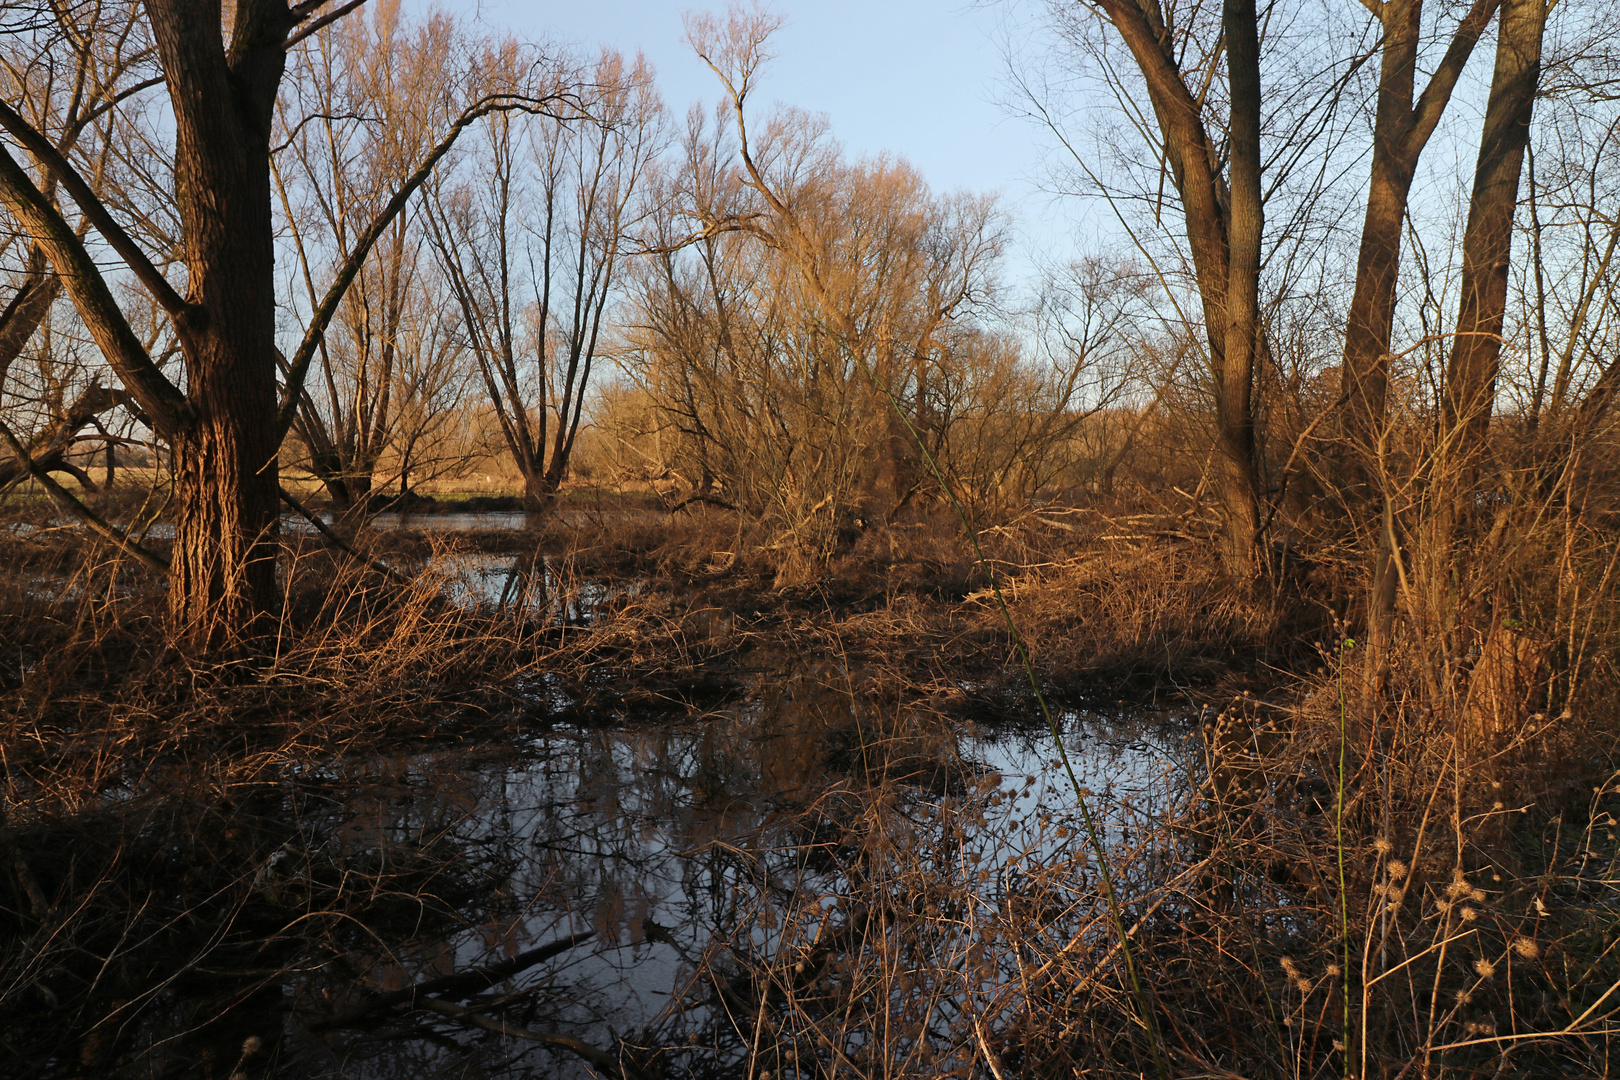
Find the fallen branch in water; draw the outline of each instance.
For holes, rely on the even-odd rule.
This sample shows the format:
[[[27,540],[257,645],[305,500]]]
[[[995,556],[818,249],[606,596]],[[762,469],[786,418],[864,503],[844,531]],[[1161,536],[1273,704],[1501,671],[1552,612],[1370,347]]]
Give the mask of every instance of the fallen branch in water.
[[[325,1020],[309,1025],[315,1031],[351,1026],[377,1012],[402,1006],[409,1008],[425,1007],[422,1000],[431,994],[451,998],[470,997],[545,960],[562,953],[594,937],[595,931],[587,931],[548,943],[496,964],[426,980],[410,987],[375,994]]]

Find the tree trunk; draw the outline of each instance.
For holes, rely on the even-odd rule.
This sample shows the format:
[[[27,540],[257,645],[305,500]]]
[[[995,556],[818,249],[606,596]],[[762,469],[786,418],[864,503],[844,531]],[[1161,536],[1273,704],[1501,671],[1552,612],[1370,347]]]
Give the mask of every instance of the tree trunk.
[[[1222,23],[1226,34],[1230,97],[1228,279],[1225,292],[1224,363],[1217,369],[1216,411],[1224,469],[1222,489],[1227,505],[1226,565],[1229,573],[1242,582],[1255,577],[1259,535],[1259,484],[1252,396],[1260,341],[1259,284],[1264,215],[1261,186],[1259,42],[1255,0],[1225,0]]]
[[[553,479],[548,471],[542,469],[538,462],[523,463],[519,461],[524,478],[524,498],[525,508],[534,512],[544,512],[550,509],[554,500],[558,484]]]
[[[269,152],[272,111],[285,60],[284,41],[293,21],[284,0],[242,0],[236,6],[228,51],[222,48],[218,0],[148,0],[147,6],[173,106],[176,135],[175,177],[192,305],[198,311],[182,338],[193,419],[171,435],[177,514],[169,602],[171,639],[207,651],[234,646],[275,603],[278,505],[275,291]]]
[[[1471,488],[1483,456],[1493,409],[1508,286],[1512,231],[1523,163],[1540,71],[1543,38],[1550,5],[1544,0],[1503,0],[1496,59],[1463,244],[1463,264],[1458,318],[1443,398],[1442,433],[1455,439],[1455,465],[1464,493]]]
[[[233,412],[220,408],[173,440],[173,473],[176,511],[174,548],[171,558],[169,617],[171,634],[177,641],[205,650],[229,648],[252,631],[254,622],[272,607],[275,595],[276,532],[278,485],[273,455],[266,463],[262,444]]]
[[[1346,323],[1340,390],[1347,401],[1344,428],[1353,445],[1351,473],[1375,444],[1384,417],[1388,377],[1388,363],[1405,213],[1414,170],[1423,142],[1414,137],[1413,99],[1421,4],[1418,0],[1397,0],[1382,7],[1384,38],[1377,95],[1370,183],[1358,256],[1354,290]],[[1351,482],[1365,485],[1367,478],[1364,474]]]
[[[1234,144],[1242,138],[1244,162],[1229,178],[1246,189],[1241,195],[1228,191],[1218,171],[1218,158],[1202,118],[1200,101],[1187,86],[1176,57],[1172,35],[1158,4],[1097,0],[1130,51],[1144,79],[1164,141],[1164,155],[1181,202],[1204,318],[1216,407],[1218,492],[1227,512],[1222,556],[1229,573],[1241,579],[1252,578],[1257,567],[1260,490],[1252,401],[1255,361],[1262,340],[1258,320],[1259,243],[1263,218],[1259,185],[1259,120],[1258,30],[1252,3],[1228,3],[1222,14],[1229,43],[1235,31],[1246,39],[1237,56],[1229,56]],[[1236,224],[1230,217],[1233,198],[1241,201],[1244,220]],[[1233,253],[1231,228],[1239,227],[1242,253]],[[1235,300],[1228,295],[1234,287],[1240,291]],[[1229,345],[1240,351],[1229,356]]]

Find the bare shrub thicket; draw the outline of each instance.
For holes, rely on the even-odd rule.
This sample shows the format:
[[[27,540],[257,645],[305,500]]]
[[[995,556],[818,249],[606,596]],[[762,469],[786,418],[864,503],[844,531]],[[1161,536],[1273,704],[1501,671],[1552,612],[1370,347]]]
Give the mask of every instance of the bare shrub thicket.
[[[1082,429],[1091,413],[1117,400],[1131,382],[1123,361],[1126,325],[1141,315],[1147,289],[1129,265],[1084,264],[1053,290],[1037,324],[1046,354],[1031,357],[1022,328],[996,311],[997,265],[1006,224],[988,200],[933,196],[912,169],[891,161],[847,162],[816,121],[790,112],[769,118],[752,146],[746,128],[716,130],[694,116],[671,202],[679,211],[660,226],[663,247],[694,233],[702,238],[637,264],[626,364],[628,383],[602,402],[598,422],[619,460],[650,479],[675,479],[691,495],[727,504],[780,530],[778,541],[821,559],[853,520],[887,521],[911,503],[940,498],[930,458],[958,497],[973,509],[1001,514],[1074,482]]]

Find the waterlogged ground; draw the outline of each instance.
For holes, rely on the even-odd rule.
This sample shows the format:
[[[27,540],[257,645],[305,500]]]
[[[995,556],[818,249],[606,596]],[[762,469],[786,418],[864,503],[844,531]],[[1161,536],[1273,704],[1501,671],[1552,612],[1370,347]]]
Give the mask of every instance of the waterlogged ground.
[[[928,704],[876,704],[840,659],[754,650],[724,673],[735,690],[712,706],[604,711],[537,677],[507,743],[274,766],[200,796],[185,776],[146,775],[109,786],[110,804],[34,830],[22,852],[45,894],[79,896],[83,914],[35,906],[31,916],[0,915],[3,933],[29,935],[28,960],[0,974],[0,1076],[400,1077],[751,1076],[808,1071],[807,1054],[855,1067],[901,1048],[921,1076],[975,1056],[994,1017],[1022,1007],[1017,984],[1024,946],[1053,954],[1107,943],[1101,892],[1074,783],[1089,792],[1097,839],[1112,849],[1133,844],[1186,789],[1192,742],[1186,718],[1170,712],[1062,713],[1059,718],[1073,779],[1040,715],[1023,706],[976,710],[973,724]],[[420,567],[444,576],[446,594],[464,604],[514,606],[562,623],[589,622],[626,589],[566,583],[542,555],[465,554]],[[875,1000],[884,1025],[907,1034],[879,1038],[870,1021]]]
[[[593,1046],[612,1047],[617,1039],[704,1076],[741,1065],[748,1052],[727,1020],[724,982],[735,975],[727,954],[752,945],[764,957],[781,945],[779,928],[807,907],[826,909],[830,925],[852,884],[841,870],[843,860],[863,861],[845,816],[876,814],[891,843],[925,861],[964,861],[998,878],[1060,859],[1074,842],[1073,795],[1048,739],[1027,731],[950,737],[932,731],[863,746],[846,701],[811,677],[774,676],[771,696],[754,706],[681,722],[593,730],[569,727],[538,734],[518,761],[446,753],[334,771],[331,782],[357,793],[316,830],[349,854],[446,845],[502,868],[498,903],[454,932],[371,955],[362,982],[391,988],[501,960],[546,943],[589,932],[593,939],[503,984],[503,993],[529,997],[520,1010],[526,1027],[569,1032]],[[357,995],[351,979],[335,983],[324,974],[287,986],[289,1059],[358,1076],[424,1075],[478,1061],[483,1075],[582,1074],[578,1056],[489,1034],[455,1036],[453,1044],[400,1032],[315,1038],[309,1030]],[[1150,801],[1171,761],[1175,738],[1159,723],[1067,718],[1082,780],[1110,798],[1129,793]],[[291,874],[311,855],[298,850],[289,855]]]
[[[35,984],[24,1015],[10,1008],[8,1048],[27,1075],[200,1076],[376,1077],[585,1076],[607,1071],[605,1054],[646,1075],[745,1076],[766,1025],[734,1011],[772,971],[789,973],[807,996],[806,1016],[824,1015],[869,953],[873,890],[913,889],[921,910],[980,894],[989,910],[1048,871],[1060,873],[1074,905],[1097,901],[1072,790],[1046,734],[1018,716],[998,728],[963,728],[934,716],[864,717],[830,666],[811,661],[752,674],[743,700],[708,714],[536,725],[520,746],[457,750],[286,769],[278,781],[231,792],[225,806],[135,788],[119,817],[142,816],[147,826],[122,841],[133,864],[108,869],[103,886],[128,893],[129,923],[85,940],[105,969],[74,962],[5,976],[13,1003],[21,980]],[[1173,716],[1067,716],[1063,720],[1072,762],[1098,807],[1115,807],[1102,826],[1109,844],[1128,842],[1129,822],[1151,822],[1159,796],[1175,788],[1183,736]],[[377,995],[496,965],[566,938],[576,943],[506,977],[375,1006]],[[936,1027],[947,1042],[965,1004],[961,988],[935,987]],[[974,947],[970,931],[960,941],[913,944],[915,964]]]

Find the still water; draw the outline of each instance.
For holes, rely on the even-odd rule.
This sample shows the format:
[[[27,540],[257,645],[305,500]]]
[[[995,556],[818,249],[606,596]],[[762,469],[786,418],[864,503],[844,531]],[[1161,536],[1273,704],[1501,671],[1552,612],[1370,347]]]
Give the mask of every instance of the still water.
[[[525,734],[513,744],[288,767],[208,804],[164,792],[173,777],[127,791],[118,820],[148,823],[119,841],[129,865],[107,877],[128,894],[128,923],[95,944],[110,973],[88,973],[72,961],[7,977],[36,980],[58,1008],[12,1012],[12,1042],[28,1075],[360,1077],[580,1077],[603,1074],[605,1057],[634,1063],[628,1075],[745,1076],[760,1060],[762,1030],[781,1040],[780,998],[750,990],[764,972],[801,972],[807,959],[826,972],[823,993],[870,951],[873,896],[904,893],[1005,910],[1045,872],[1074,907],[1098,902],[1073,795],[1048,735],[1017,716],[989,727],[953,722],[926,710],[872,715],[834,663],[777,661],[743,675],[744,692],[720,709],[581,719],[556,689],[537,683]],[[1074,764],[1104,815],[1105,844],[1128,843],[1131,828],[1151,826],[1177,787],[1185,736],[1175,717],[1068,715],[1062,721]],[[363,1009],[380,994],[509,961],[538,946],[573,938],[572,948],[430,1007]],[[895,947],[923,966],[962,944],[937,941]],[[939,1039],[950,1041],[960,992],[949,991],[938,1013]],[[1077,933],[1053,915],[1053,933],[1065,941]],[[471,1008],[487,1023],[480,1027],[452,1011]]]
[[[20,961],[0,975],[0,1076],[411,1077],[759,1076],[800,1053],[851,1063],[875,1052],[870,1024],[850,1018],[878,1005],[947,1065],[966,1016],[986,994],[1016,1007],[1016,974],[1003,958],[1029,946],[1068,950],[1096,939],[1101,899],[1073,785],[1045,726],[1024,706],[976,710],[977,723],[952,715],[948,696],[904,701],[876,693],[839,659],[759,649],[728,662],[730,693],[702,706],[680,702],[632,713],[575,699],[559,679],[533,678],[506,742],[261,767],[244,783],[154,773],[109,785],[109,802],[32,837],[32,857],[48,868],[51,849],[69,850],[84,914],[0,923],[0,933],[30,934]],[[1191,725],[1170,712],[1062,713],[1062,740],[1111,850],[1147,835],[1186,791]],[[469,554],[432,568],[459,603],[527,607],[564,623],[590,622],[622,590],[562,581],[543,556]],[[990,955],[997,934],[1022,935],[1012,951]]]

